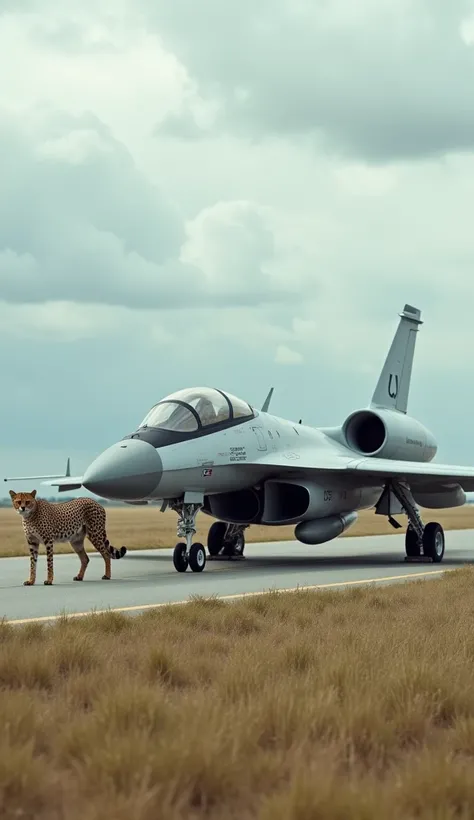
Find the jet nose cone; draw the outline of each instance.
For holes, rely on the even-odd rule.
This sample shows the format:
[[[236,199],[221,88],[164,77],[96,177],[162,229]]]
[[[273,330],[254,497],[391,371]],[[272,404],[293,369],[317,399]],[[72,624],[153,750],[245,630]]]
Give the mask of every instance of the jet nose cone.
[[[87,468],[83,480],[83,486],[90,491],[105,498],[120,500],[136,500],[148,496],[158,485],[162,475],[162,461],[156,449],[148,443],[137,439],[130,439],[116,443],[106,450]]]

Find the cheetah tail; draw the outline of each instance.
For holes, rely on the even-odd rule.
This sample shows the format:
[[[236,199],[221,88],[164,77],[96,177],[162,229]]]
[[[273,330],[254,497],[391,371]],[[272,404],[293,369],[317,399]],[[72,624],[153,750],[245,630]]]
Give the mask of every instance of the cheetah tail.
[[[127,550],[125,546],[123,546],[119,549],[117,549],[111,545],[107,538],[105,541],[105,546],[109,553],[112,559],[119,559],[125,556]]]

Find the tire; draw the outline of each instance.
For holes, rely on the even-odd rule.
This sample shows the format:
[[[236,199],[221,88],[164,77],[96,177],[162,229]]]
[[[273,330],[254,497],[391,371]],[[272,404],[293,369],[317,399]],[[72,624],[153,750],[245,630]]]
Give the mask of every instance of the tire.
[[[227,525],[223,522],[216,521],[211,526],[208,532],[207,541],[207,548],[210,555],[215,556],[219,554],[223,546],[223,541]]]
[[[441,563],[444,557],[445,545],[445,537],[443,528],[438,522],[429,522],[425,527],[423,535],[423,541],[424,553],[426,557],[430,557],[434,563]]]
[[[236,537],[234,544],[234,555],[239,557],[243,556],[244,551],[245,547],[245,537],[243,532]]]
[[[189,555],[189,566],[193,572],[202,572],[206,564],[206,554],[205,549],[203,545],[199,543],[194,543],[191,547]]]
[[[421,553],[421,549],[416,532],[410,524],[409,524],[406,531],[405,540],[405,544],[406,556],[410,558],[420,557]]]
[[[185,572],[188,567],[188,560],[186,557],[186,545],[183,541],[175,545],[173,556],[173,562],[175,569],[179,572]]]

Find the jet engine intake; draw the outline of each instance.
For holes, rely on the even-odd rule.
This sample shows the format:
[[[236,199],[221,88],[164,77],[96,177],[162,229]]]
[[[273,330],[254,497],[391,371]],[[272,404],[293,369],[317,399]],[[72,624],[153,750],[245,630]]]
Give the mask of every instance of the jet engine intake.
[[[347,418],[342,427],[343,438],[348,447],[362,455],[422,462],[430,462],[437,453],[437,443],[432,433],[416,420],[401,412],[387,409],[381,409],[357,410]]]
[[[243,490],[214,494],[205,497],[204,509],[214,517],[219,520],[239,524],[250,524],[258,521],[261,510],[261,503],[257,492],[253,489],[243,489]]]
[[[380,487],[349,486],[343,481],[339,482],[334,479],[329,483],[291,479],[270,479],[265,482],[263,489],[263,511],[259,522],[265,525],[279,525],[296,523],[303,520],[325,519],[329,516],[348,512],[366,507],[370,507],[376,503],[381,491]]]

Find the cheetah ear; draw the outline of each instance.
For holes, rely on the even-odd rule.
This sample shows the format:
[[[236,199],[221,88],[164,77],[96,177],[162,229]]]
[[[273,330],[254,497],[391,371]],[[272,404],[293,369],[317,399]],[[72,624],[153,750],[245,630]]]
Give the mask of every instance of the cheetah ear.
[[[35,488],[34,490],[32,490],[31,495],[34,499],[36,497],[37,491]]]
[[[9,494],[12,500],[13,499],[17,496],[15,495],[17,495],[15,491],[11,490],[9,490]]]

